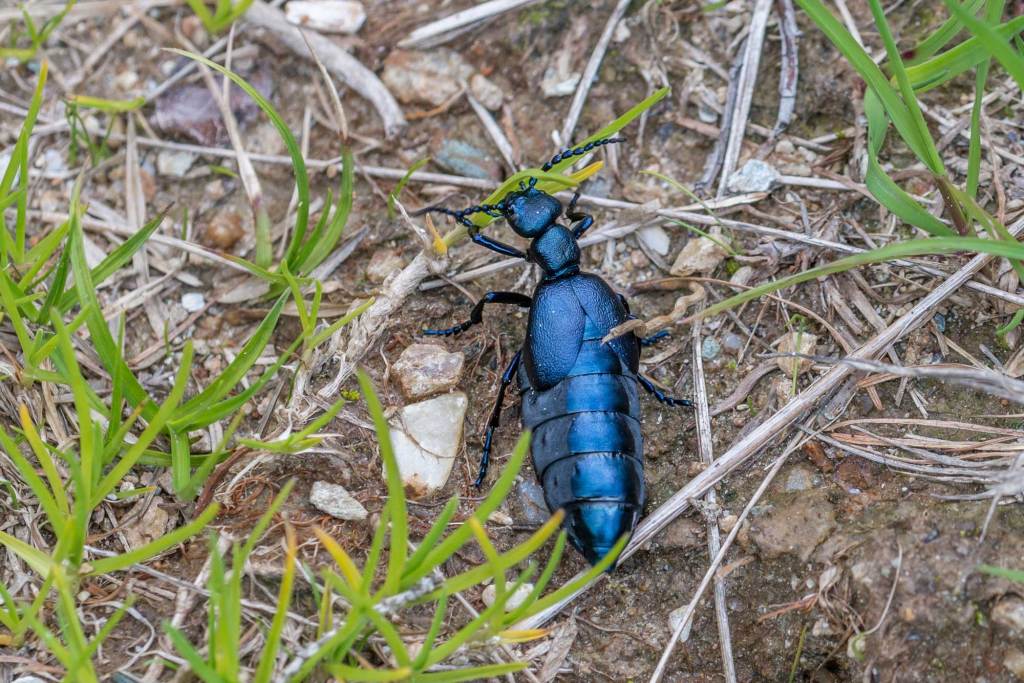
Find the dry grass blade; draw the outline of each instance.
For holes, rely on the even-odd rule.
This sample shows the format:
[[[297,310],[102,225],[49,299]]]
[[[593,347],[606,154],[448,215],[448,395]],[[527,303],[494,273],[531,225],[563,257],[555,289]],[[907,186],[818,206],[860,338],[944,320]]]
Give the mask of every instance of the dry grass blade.
[[[696,409],[698,448],[701,460],[706,466],[711,465],[714,459],[711,420],[703,364],[702,324],[698,322],[692,326],[693,368],[694,387],[693,398]],[[737,679],[726,599],[726,588],[724,579],[716,575],[714,581],[714,600],[723,670],[723,677],[726,683],[735,683]],[[717,518],[708,517],[707,523],[709,559],[713,561],[721,551],[721,542],[720,531]],[[717,498],[713,489],[707,493],[705,499],[710,509],[715,509]]]
[[[399,42],[397,46],[405,48],[423,45],[429,42],[433,45],[440,44],[444,40],[434,41],[432,39],[454,32],[467,26],[493,18],[503,13],[539,2],[539,0],[490,0],[417,28],[406,38]]]
[[[762,52],[766,28],[773,0],[756,0],[752,12],[745,49],[743,64],[739,76],[738,94],[729,132],[728,143],[725,148],[717,195],[720,197],[726,194],[728,181],[736,167],[740,153],[748,120]]]

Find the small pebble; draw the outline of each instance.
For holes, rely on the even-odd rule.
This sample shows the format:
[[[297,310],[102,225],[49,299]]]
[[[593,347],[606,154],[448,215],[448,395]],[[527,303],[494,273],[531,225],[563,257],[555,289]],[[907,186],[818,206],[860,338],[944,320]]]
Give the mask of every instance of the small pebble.
[[[645,244],[649,248],[660,256],[667,256],[671,247],[671,241],[667,232],[659,226],[648,226],[637,229],[637,238]]]
[[[744,347],[745,343],[744,338],[734,333],[727,333],[722,340],[722,347],[727,351],[733,353],[738,353]]]
[[[729,242],[716,225],[708,234],[715,239],[702,236],[688,241],[678,255],[670,270],[671,274],[682,277],[694,274],[710,274],[724,260],[728,253],[723,245]]]
[[[362,3],[350,0],[319,0],[315,2],[304,0],[290,0],[285,9],[285,14],[288,22],[324,33],[351,34],[358,32],[365,22],[367,15]]]
[[[933,317],[933,321],[937,328],[940,333],[945,333],[946,327],[946,319],[944,315],[940,313],[936,313]]]
[[[449,478],[455,458],[462,443],[464,420],[469,401],[463,392],[454,392],[403,407],[392,421],[390,432],[399,471],[404,485],[415,496],[429,495],[443,488]]]
[[[550,517],[550,513],[546,504],[542,487],[533,481],[523,480],[517,484],[515,489],[518,506],[517,506],[522,515],[522,523],[532,525],[543,525]]]
[[[469,177],[483,179],[496,179],[501,173],[500,164],[486,152],[464,141],[448,139],[443,142],[433,158],[436,163],[443,168],[453,173]]]
[[[368,513],[364,506],[349,493],[343,486],[325,481],[315,481],[310,491],[309,500],[312,505],[319,510],[338,519],[353,521],[359,521],[367,518]]]
[[[500,87],[495,84],[482,74],[476,73],[469,79],[469,86],[473,95],[483,106],[492,111],[500,109],[504,100],[504,94]]]
[[[404,395],[410,399],[418,399],[448,391],[457,386],[462,376],[465,358],[462,352],[450,352],[443,346],[436,344],[417,344],[409,345],[402,353],[394,366]]]
[[[719,356],[721,352],[721,346],[713,337],[708,337],[703,340],[701,350],[701,356],[706,360],[713,360]]]
[[[195,161],[196,157],[191,153],[182,151],[166,150],[161,150],[157,156],[157,170],[159,175],[167,177],[175,177],[179,178],[185,176]]]
[[[785,491],[801,491],[809,489],[813,487],[813,473],[805,468],[797,466],[792,469],[788,475],[785,484]]]
[[[244,234],[244,230],[242,226],[242,217],[238,212],[231,210],[218,211],[212,218],[203,234],[203,241],[211,247],[224,251],[230,250]]]
[[[505,603],[505,611],[508,612],[520,607],[530,595],[534,588],[533,583],[524,583],[517,588],[507,599]],[[484,603],[489,607],[495,604],[497,597],[497,590],[493,584],[485,587],[481,597]]]
[[[440,106],[460,91],[462,84],[474,73],[474,69],[462,57],[459,53],[447,48],[439,48],[428,52],[401,50],[393,50],[385,60],[382,80],[401,102],[409,104],[415,103],[432,107]]]
[[[991,618],[993,622],[1011,629],[1018,632],[1024,633],[1024,599],[1013,595],[1007,595],[1000,599],[992,609],[991,614]]]
[[[762,192],[771,191],[779,181],[780,175],[770,164],[760,160],[751,159],[741,169],[730,176],[727,184],[729,191],[737,193]]]
[[[203,294],[198,292],[188,292],[183,295],[181,299],[181,304],[184,309],[189,312],[195,312],[201,310],[205,307],[205,300]]]

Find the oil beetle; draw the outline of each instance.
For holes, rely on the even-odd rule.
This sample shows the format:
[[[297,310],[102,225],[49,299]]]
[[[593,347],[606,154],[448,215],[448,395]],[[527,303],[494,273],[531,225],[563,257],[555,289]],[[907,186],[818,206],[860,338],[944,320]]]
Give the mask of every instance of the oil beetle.
[[[669,406],[693,406],[690,401],[666,396],[639,372],[639,349],[666,334],[642,339],[630,333],[602,344],[610,330],[631,317],[626,299],[595,274],[581,272],[578,240],[593,223],[593,217],[576,211],[577,191],[564,212],[572,228],[556,223],[563,213],[561,201],[535,187],[535,177],[494,205],[477,205],[459,211],[433,206],[421,212],[443,212],[467,227],[473,242],[504,255],[522,258],[538,265],[544,274],[532,297],[516,292],[490,291],[475,305],[468,320],[451,328],[423,330],[425,335],[456,335],[481,322],[486,304],[510,304],[531,309],[525,343],[505,369],[487,428],[476,486],[481,484],[487,472],[494,430],[498,425],[507,387],[516,379],[522,398],[522,426],[532,430],[531,455],[549,510],[565,509],[568,538],[592,565],[597,563],[623,534],[632,533],[646,503],[638,385]],[[515,233],[532,241],[527,252],[482,235],[468,216],[479,213],[506,219]],[[541,168],[547,172],[560,161],[623,139],[606,138],[560,152]]]

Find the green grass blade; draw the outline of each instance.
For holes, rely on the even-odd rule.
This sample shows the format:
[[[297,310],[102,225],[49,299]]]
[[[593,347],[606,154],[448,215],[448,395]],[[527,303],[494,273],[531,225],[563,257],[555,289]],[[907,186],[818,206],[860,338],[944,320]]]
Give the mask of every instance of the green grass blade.
[[[91,272],[91,283],[96,288],[112,275],[122,268],[145,243],[163,222],[165,215],[160,215],[149,222],[107,255]],[[66,312],[79,300],[75,289],[64,293],[62,289],[58,294],[61,295],[59,308],[60,312]]]
[[[351,149],[347,146],[342,149],[343,166],[336,205],[325,230],[316,229],[295,257],[295,271],[301,274],[307,274],[326,259],[336,246],[344,231],[353,205],[354,187],[354,169],[355,165]]]
[[[270,340],[282,311],[287,301],[287,296],[282,294],[236,357],[222,373],[202,391],[182,405],[176,413],[172,424],[176,426],[180,424],[183,416],[207,410],[231,391],[244,377],[260,357]]]
[[[859,266],[915,256],[936,255],[966,251],[982,253],[1018,260],[1024,258],[1024,244],[999,240],[991,240],[969,237],[937,237],[899,242],[849,257],[753,288],[708,307],[695,316],[701,318],[712,316],[772,292],[829,275],[846,271]]]
[[[464,681],[475,681],[496,678],[525,670],[528,666],[528,662],[509,662],[504,663],[484,665],[462,669],[429,673],[422,673],[415,676],[414,680],[418,683],[460,683]]]
[[[967,12],[954,0],[945,0],[947,6],[950,10],[967,28],[970,32],[980,39],[982,45],[1004,68],[1014,79],[1020,88],[1024,89],[1024,58],[1010,46],[1008,42],[999,32],[986,22],[971,15]]]
[[[914,119],[900,95],[891,85],[881,70],[836,17],[818,0],[795,0],[799,5],[826,35],[879,98],[885,110],[900,134],[920,160],[930,166],[925,160],[929,158],[929,152],[918,144],[919,133]]]
[[[912,49],[906,61],[909,66],[919,64],[938,52],[950,42],[963,28],[963,24],[955,17],[950,17],[937,29]],[[976,14],[986,0],[968,0],[964,8],[972,15]]]
[[[295,177],[297,198],[296,213],[296,222],[293,228],[291,239],[284,257],[289,263],[294,262],[295,256],[304,241],[309,218],[309,198],[308,175],[302,151],[290,129],[272,105],[244,79],[220,65],[200,55],[181,50],[173,49],[171,51],[199,62],[219,72],[228,78],[249,95],[276,128],[290,156]]]
[[[90,507],[94,508],[100,504],[107,494],[114,490],[123,478],[139,460],[147,448],[165,428],[168,420],[184,394],[189,380],[192,358],[192,346],[189,340],[183,350],[179,367],[172,388],[163,404],[154,412],[147,425],[136,441],[124,453],[118,460],[116,464],[98,484],[94,490]]]
[[[981,565],[977,568],[984,573],[994,576],[1011,580],[1015,582],[1024,583],[1024,571],[1005,568],[988,565]]]
[[[501,475],[486,498],[478,506],[473,515],[481,523],[486,522],[488,516],[498,508],[510,492],[529,450],[530,432],[526,430],[520,437]],[[472,529],[465,523],[458,527],[446,538],[437,545],[417,567],[408,567],[403,578],[403,588],[407,588],[431,572],[433,568],[439,566],[472,537]]]
[[[910,117],[911,124],[909,131],[913,133],[913,142],[906,138],[906,131],[901,130],[909,146],[915,150],[922,162],[936,175],[945,175],[944,165],[936,147],[917,101],[915,93],[882,7],[879,0],[867,0],[888,56],[888,65],[893,72],[905,107]]]
[[[426,157],[412,164],[388,195],[387,202],[389,220],[394,220],[396,216],[396,204],[404,188],[414,173],[428,163],[432,158]]]
[[[390,548],[387,573],[384,588],[385,593],[394,595],[398,592],[407,555],[408,529],[408,516],[404,488],[390,437],[390,429],[384,416],[382,407],[368,376],[360,370],[357,374],[359,385],[374,425],[386,476],[388,495],[387,506],[391,523]]]

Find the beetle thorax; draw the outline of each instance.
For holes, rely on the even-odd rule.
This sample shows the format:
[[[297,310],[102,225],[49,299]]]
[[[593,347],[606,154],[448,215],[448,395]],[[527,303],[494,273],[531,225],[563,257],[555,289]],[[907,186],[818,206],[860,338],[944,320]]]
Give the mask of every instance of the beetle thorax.
[[[544,272],[546,278],[556,278],[579,271],[580,252],[576,239],[571,231],[563,226],[556,224],[546,230],[531,243],[529,250],[531,260],[539,265]]]

